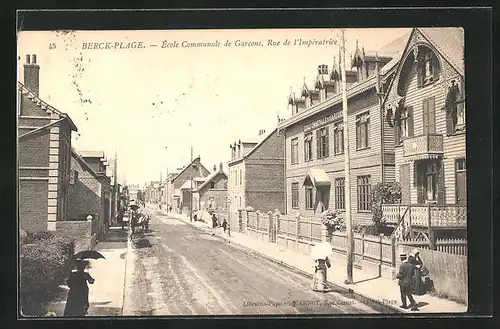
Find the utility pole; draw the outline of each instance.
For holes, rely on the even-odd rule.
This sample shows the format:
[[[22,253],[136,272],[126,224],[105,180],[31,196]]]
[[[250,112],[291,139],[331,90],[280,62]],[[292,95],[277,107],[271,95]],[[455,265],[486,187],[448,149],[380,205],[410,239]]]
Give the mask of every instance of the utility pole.
[[[191,179],[190,186],[191,184],[190,193],[190,220],[192,223],[193,218],[192,214],[193,206],[193,181],[194,177],[191,177]],[[194,168],[193,163],[192,165],[193,159],[193,148],[191,145],[191,164],[192,168]]]
[[[353,258],[354,244],[352,226],[351,203],[351,190],[350,157],[349,134],[348,116],[347,93],[346,76],[345,53],[345,42],[344,29],[341,29],[342,34],[341,57],[341,66],[342,92],[343,115],[344,145],[344,156],[345,178],[345,215],[347,239],[347,279],[345,280],[345,284],[353,284]]]

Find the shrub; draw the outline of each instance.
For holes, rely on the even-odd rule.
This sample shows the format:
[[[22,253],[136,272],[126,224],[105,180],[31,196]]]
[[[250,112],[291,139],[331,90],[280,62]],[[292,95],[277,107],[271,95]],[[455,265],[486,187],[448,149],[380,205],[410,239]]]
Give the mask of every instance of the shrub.
[[[58,286],[64,282],[71,266],[70,260],[74,253],[74,241],[56,236],[50,232],[29,234],[31,243],[21,246],[20,273],[20,293],[22,314],[30,316],[43,316],[46,312],[46,304],[52,300],[58,291]]]
[[[386,182],[384,183],[378,183],[373,186],[371,192],[371,197],[372,219],[374,223],[375,229],[378,232],[382,231],[385,226],[385,223],[382,217],[382,203],[391,204],[399,203],[401,199],[401,186],[399,182]]]
[[[331,234],[336,231],[345,231],[346,226],[344,214],[338,210],[333,210],[329,209],[322,213],[321,212],[322,224],[326,226],[329,234]]]

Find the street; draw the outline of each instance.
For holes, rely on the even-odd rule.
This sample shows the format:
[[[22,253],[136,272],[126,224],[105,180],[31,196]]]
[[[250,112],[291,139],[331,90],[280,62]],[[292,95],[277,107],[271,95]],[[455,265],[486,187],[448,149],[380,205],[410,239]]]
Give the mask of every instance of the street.
[[[132,238],[131,261],[126,270],[130,272],[131,282],[126,290],[124,315],[201,315],[320,314],[378,313],[371,308],[335,291],[323,293],[311,291],[311,280],[293,272],[258,255],[249,252],[235,244],[231,244],[203,232],[175,218],[152,211],[152,217],[149,233],[136,232]]]

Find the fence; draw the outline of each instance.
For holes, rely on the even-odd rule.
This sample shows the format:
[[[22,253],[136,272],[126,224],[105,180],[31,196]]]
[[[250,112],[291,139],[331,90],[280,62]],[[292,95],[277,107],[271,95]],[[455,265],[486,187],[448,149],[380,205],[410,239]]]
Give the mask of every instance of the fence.
[[[452,254],[456,255],[467,256],[467,239],[437,238],[435,244],[435,250],[441,252]],[[400,242],[401,244],[421,249],[433,250],[432,246],[430,241],[426,240],[404,240]]]

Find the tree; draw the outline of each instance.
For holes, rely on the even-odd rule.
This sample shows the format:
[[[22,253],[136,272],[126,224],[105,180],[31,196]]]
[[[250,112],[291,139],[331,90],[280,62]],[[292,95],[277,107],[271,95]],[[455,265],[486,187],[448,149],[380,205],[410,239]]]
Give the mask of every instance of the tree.
[[[382,217],[382,204],[395,204],[400,202],[401,198],[401,186],[399,182],[380,182],[373,186],[371,193],[371,197],[372,219],[377,230],[386,225],[385,224]]]

